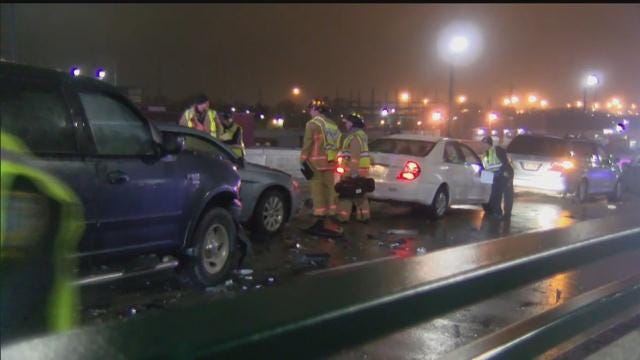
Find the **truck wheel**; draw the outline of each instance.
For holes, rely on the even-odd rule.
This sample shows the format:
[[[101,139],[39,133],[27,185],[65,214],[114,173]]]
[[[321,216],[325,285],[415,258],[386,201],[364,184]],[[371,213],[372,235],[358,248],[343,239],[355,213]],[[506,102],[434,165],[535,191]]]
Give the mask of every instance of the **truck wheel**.
[[[271,189],[262,194],[255,208],[252,220],[252,228],[258,238],[263,239],[274,235],[281,231],[285,224],[287,219],[288,207],[289,205],[286,200],[284,194],[280,191],[275,189]]]
[[[205,287],[215,285],[223,281],[228,275],[233,265],[236,254],[237,245],[236,238],[236,228],[233,220],[229,212],[222,208],[214,208],[206,212],[197,226],[193,239],[194,251],[194,256],[189,259],[187,267],[188,274],[191,279],[196,285]]]

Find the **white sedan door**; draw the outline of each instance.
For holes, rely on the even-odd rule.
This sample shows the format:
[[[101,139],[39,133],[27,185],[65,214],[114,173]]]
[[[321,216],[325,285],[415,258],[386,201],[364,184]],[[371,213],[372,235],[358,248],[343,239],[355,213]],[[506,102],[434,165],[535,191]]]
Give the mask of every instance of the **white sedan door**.
[[[471,184],[471,180],[468,174],[468,171],[465,165],[464,157],[454,141],[447,141],[445,144],[442,158],[443,162],[440,167],[450,188],[450,203],[465,203],[467,198],[469,197],[469,188]]]
[[[468,199],[470,203],[483,203],[488,201],[491,190],[491,185],[482,183],[480,179],[482,166],[482,163],[480,159],[471,148],[464,144],[458,142],[458,145],[465,159],[465,164],[467,176],[470,180],[469,194]]]

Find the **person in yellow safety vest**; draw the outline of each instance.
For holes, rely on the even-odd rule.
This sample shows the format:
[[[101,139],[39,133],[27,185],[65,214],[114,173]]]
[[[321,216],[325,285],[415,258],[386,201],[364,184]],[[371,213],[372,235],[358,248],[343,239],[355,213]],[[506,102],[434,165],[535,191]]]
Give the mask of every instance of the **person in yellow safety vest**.
[[[339,171],[341,174],[341,180],[347,177],[368,177],[371,164],[368,148],[368,138],[364,130],[365,124],[362,118],[359,114],[353,113],[343,119],[347,132],[346,136],[342,142],[338,155]],[[338,204],[337,214],[339,221],[344,222],[349,221],[354,205],[356,210],[356,220],[365,223],[369,222],[370,216],[370,209],[368,199],[365,194],[360,197],[339,199]]]
[[[313,173],[309,182],[313,206],[313,215],[318,218],[312,226],[303,230],[310,233],[321,236],[341,236],[342,228],[330,218],[336,214],[337,195],[334,188],[334,172],[336,168],[337,158],[338,142],[341,135],[337,125],[327,117],[329,109],[324,101],[315,99],[309,104],[308,109],[312,118],[306,123],[300,158],[301,164],[308,163]]]
[[[484,155],[482,159],[484,170],[493,172],[493,181],[491,189],[491,193],[489,203],[487,209],[489,216],[495,219],[510,218],[512,210],[514,193],[513,186],[514,171],[507,156],[506,150],[498,146],[494,146],[492,137],[488,136],[482,139],[482,142],[490,146]],[[504,213],[502,209],[503,197],[504,199]]]
[[[51,175],[27,165],[31,154],[19,139],[3,131],[0,135],[1,153],[0,171],[2,179],[0,197],[1,208],[0,247],[0,311],[2,342],[45,332],[68,330],[77,323],[78,296],[76,287],[72,283],[75,265],[73,254],[77,252],[77,245],[84,230],[84,218],[82,203],[69,188]]]
[[[219,112],[222,132],[219,139],[229,146],[235,154],[239,157],[245,157],[245,148],[243,140],[243,130],[241,126],[234,121],[231,113],[224,111]]]
[[[196,97],[194,105],[188,108],[183,114],[179,121],[180,125],[206,132],[215,138],[219,138],[221,131],[221,126],[220,126],[216,111],[210,108],[210,103],[208,98],[205,94],[200,94]]]

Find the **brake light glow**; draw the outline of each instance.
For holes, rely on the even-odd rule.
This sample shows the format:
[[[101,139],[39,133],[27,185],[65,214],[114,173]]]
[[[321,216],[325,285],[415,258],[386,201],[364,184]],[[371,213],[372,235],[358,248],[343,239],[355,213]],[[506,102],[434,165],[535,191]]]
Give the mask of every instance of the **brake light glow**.
[[[412,161],[407,161],[404,166],[402,170],[395,179],[402,180],[412,181],[419,177],[421,173],[421,169],[420,167],[416,162]]]
[[[336,172],[341,175],[342,175],[346,172],[345,171],[344,167],[340,166],[339,165],[336,169]]]
[[[566,160],[561,162],[553,163],[550,169],[550,171],[562,172],[565,171],[572,170],[575,166],[573,162],[568,160]]]

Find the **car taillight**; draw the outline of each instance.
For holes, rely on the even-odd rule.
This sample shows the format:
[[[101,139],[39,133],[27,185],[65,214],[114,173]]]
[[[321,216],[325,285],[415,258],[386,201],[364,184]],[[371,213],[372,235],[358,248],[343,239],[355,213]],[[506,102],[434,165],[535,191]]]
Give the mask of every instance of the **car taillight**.
[[[405,180],[412,181],[418,178],[421,172],[421,168],[420,167],[416,162],[412,161],[407,161],[404,166],[402,170],[395,179],[401,180]]]
[[[336,169],[336,173],[341,174],[339,175],[343,175],[345,172],[345,168],[341,166],[338,166]]]
[[[572,170],[575,166],[573,162],[568,160],[565,160],[565,161],[553,163],[550,169],[550,171],[562,172],[570,170]]]

